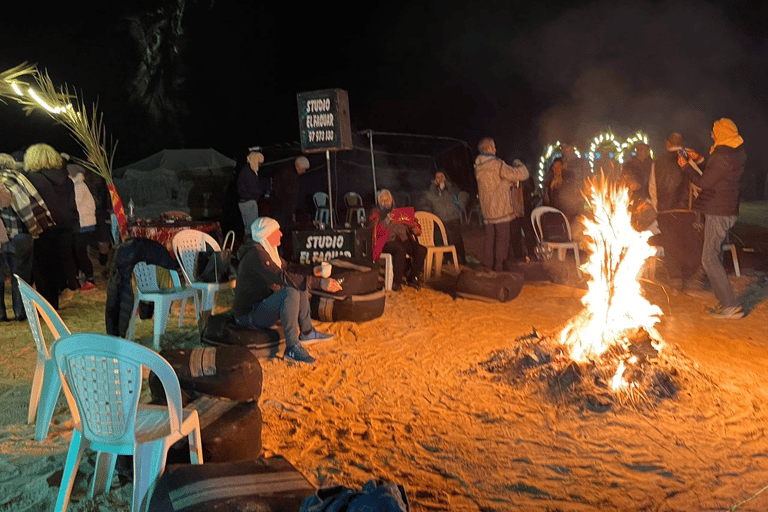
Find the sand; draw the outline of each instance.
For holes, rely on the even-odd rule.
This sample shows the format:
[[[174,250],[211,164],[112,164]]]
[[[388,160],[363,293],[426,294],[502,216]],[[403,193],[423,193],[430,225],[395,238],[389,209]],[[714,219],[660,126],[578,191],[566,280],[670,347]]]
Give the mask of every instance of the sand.
[[[517,339],[533,330],[553,334],[582,309],[583,288],[543,282],[525,284],[519,296],[507,304],[455,299],[449,290],[451,275],[431,287],[388,294],[383,317],[364,323],[316,323],[317,328],[336,334],[333,340],[309,347],[319,361],[312,367],[278,359],[263,359],[264,383],[260,404],[264,420],[262,438],[265,455],[281,454],[317,486],[343,485],[358,488],[374,477],[404,485],[413,511],[656,511],[725,510],[762,511],[768,507],[768,451],[765,370],[768,359],[768,280],[765,273],[746,268],[732,283],[746,306],[747,316],[738,322],[710,319],[703,310],[714,298],[669,294],[656,282],[644,282],[645,295],[664,310],[658,329],[669,348],[687,367],[676,396],[649,407],[615,406],[604,412],[594,412],[578,403],[552,402],[534,383],[512,384],[479,366],[498,350],[514,347]],[[0,511],[49,510],[54,502],[71,433],[68,410],[62,396],[47,441],[34,442],[34,426],[25,422],[36,351],[26,322],[0,324]],[[103,332],[104,279],[96,291],[79,292],[60,314],[72,331]],[[120,485],[116,477],[111,493],[92,500],[85,499],[86,478],[93,460],[84,462],[69,511],[129,511],[131,484]],[[180,330],[172,317],[163,347],[196,345],[196,326],[188,320]],[[137,331],[137,341],[150,345],[152,321],[143,321]],[[232,298],[225,293],[219,296],[217,310],[225,310]],[[477,242],[479,228],[467,234]]]

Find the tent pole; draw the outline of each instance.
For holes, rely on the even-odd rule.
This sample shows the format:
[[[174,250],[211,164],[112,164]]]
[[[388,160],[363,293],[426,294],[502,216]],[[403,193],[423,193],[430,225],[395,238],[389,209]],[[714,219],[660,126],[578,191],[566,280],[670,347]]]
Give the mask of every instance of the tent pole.
[[[376,200],[376,196],[378,191],[377,186],[376,180],[375,161],[373,149],[373,131],[369,130],[370,151],[371,159],[372,173],[374,193],[374,203]]]
[[[333,230],[334,228],[333,202],[332,191],[331,166],[330,161],[330,151],[326,150],[327,176],[328,181],[329,211],[330,229]]]

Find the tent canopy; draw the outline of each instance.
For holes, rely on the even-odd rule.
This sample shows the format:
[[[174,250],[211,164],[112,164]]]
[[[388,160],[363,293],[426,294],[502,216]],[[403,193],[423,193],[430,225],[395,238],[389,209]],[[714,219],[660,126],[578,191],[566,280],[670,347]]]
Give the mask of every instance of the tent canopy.
[[[113,171],[113,176],[117,178],[130,177],[134,175],[140,176],[144,173],[151,172],[172,171],[178,174],[187,174],[191,176],[210,175],[221,172],[225,169],[232,168],[236,165],[236,161],[211,148],[206,149],[165,149],[134,163]]]

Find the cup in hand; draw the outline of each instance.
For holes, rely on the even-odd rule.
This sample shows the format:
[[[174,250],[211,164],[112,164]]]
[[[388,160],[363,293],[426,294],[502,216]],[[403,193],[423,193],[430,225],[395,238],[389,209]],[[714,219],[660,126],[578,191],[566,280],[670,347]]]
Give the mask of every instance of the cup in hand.
[[[321,269],[321,277],[325,278],[329,278],[331,275],[332,269],[332,265],[328,262],[323,261],[320,265]]]

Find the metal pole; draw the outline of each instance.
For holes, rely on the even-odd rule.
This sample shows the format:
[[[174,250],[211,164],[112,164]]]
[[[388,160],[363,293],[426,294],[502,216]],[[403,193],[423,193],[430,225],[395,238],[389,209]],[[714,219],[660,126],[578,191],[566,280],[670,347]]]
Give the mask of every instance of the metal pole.
[[[372,173],[374,193],[374,201],[375,203],[377,192],[378,192],[376,180],[375,163],[373,148],[373,131],[369,130],[370,151],[371,159]]]
[[[330,151],[326,150],[327,175],[328,183],[328,190],[329,202],[328,206],[329,210],[330,228],[332,231],[334,228],[333,199],[332,194],[331,164],[330,163]]]

